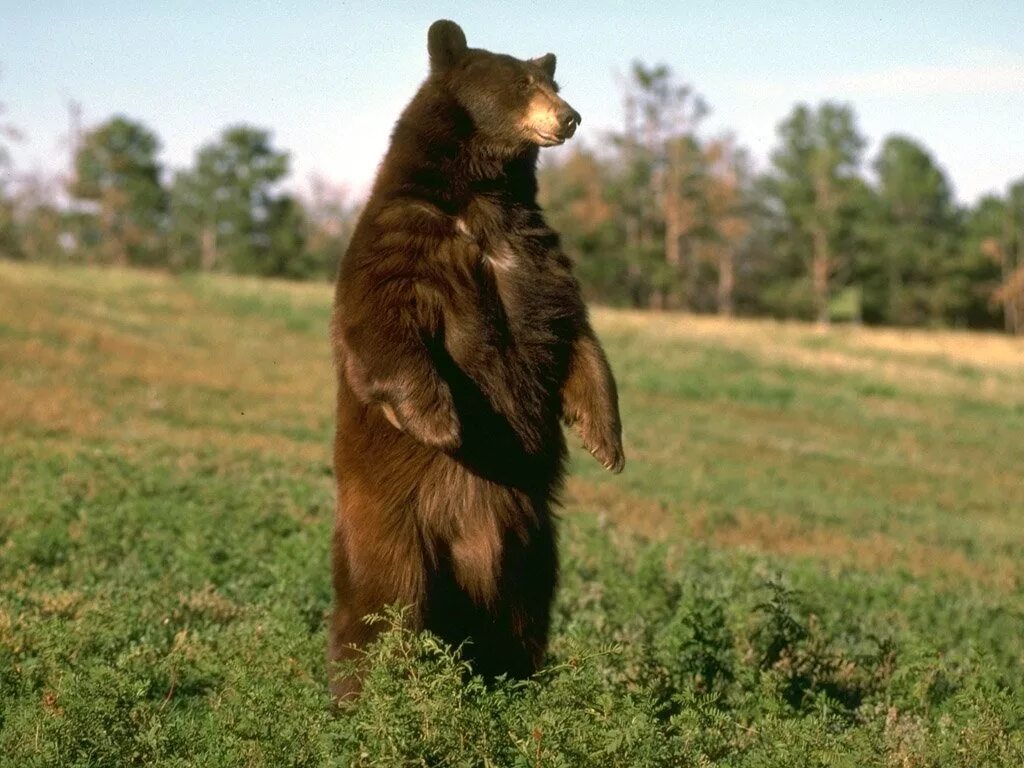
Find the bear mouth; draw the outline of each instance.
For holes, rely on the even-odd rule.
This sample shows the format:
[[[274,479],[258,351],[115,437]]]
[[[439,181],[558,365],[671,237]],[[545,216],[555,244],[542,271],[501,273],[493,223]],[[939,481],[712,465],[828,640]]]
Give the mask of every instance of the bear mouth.
[[[560,145],[564,143],[567,137],[563,135],[554,134],[550,134],[535,130],[534,134],[540,146],[547,147]]]

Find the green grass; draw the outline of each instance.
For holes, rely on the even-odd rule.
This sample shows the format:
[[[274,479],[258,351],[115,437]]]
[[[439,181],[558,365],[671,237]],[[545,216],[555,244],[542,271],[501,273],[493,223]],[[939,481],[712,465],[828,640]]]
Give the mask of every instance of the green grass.
[[[330,288],[232,279],[73,269],[58,271],[0,263],[0,766],[456,765],[461,766],[1018,766],[1024,763],[1024,346],[997,336],[837,329],[824,333],[800,325],[599,311],[594,318],[620,380],[629,462],[622,476],[608,476],[583,451],[574,451],[562,525],[563,574],[549,662],[534,681],[486,687],[431,638],[392,628],[374,648],[366,692],[353,711],[332,715],[325,690],[324,614],[330,603],[328,546],[333,497],[330,458],[333,388],[326,334]]]

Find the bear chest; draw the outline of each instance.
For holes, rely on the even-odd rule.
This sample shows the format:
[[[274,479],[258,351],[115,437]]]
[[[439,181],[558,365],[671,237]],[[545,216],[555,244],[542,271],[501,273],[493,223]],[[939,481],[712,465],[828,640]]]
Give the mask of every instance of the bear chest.
[[[504,330],[510,337],[523,343],[553,341],[551,323],[558,315],[562,296],[571,284],[530,237],[517,232],[511,232],[473,238],[473,270],[479,302],[493,321],[506,326]]]
[[[571,308],[575,285],[571,277],[545,249],[544,243],[531,239],[530,232],[514,229],[474,228],[472,222],[459,217],[454,226],[472,247],[467,252],[473,285],[471,302],[460,302],[459,321],[448,328],[448,341],[453,357],[469,371],[497,366],[509,373],[520,368],[546,380],[554,376],[571,338]]]

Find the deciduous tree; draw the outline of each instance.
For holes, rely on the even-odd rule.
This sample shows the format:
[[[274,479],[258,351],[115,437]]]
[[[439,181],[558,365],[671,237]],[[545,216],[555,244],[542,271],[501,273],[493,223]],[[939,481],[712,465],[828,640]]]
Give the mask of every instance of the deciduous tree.
[[[167,196],[160,179],[161,168],[156,158],[160,145],[156,135],[141,123],[122,116],[115,116],[86,134],[75,158],[75,175],[68,186],[71,195],[91,205],[89,219],[97,231],[96,245],[91,254],[101,262],[119,265],[155,263],[162,260],[163,231],[167,206]]]
[[[828,324],[832,277],[844,256],[843,242],[844,218],[853,198],[865,141],[858,131],[853,110],[850,106],[826,102],[814,110],[800,104],[780,125],[778,131],[781,144],[772,156],[774,188],[796,248],[802,251],[809,268],[815,317],[819,323]]]
[[[202,147],[198,152],[194,168],[176,175],[171,192],[172,232],[171,240],[176,263],[183,268],[217,269],[249,274],[280,275],[289,273],[288,258],[299,254],[295,247],[295,238],[301,237],[301,223],[294,205],[279,189],[279,183],[288,172],[289,154],[273,148],[269,132],[244,125],[227,128],[218,140]]]

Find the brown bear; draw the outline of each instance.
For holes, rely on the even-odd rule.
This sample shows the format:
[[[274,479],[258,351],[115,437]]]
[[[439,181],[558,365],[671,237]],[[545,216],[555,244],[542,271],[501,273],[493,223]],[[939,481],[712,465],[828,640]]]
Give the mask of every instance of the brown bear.
[[[536,670],[545,652],[558,566],[553,511],[563,478],[566,446],[560,420],[577,427],[587,448],[607,469],[618,472],[624,464],[615,380],[592,328],[570,263],[536,201],[538,148],[564,143],[580,123],[580,115],[557,94],[554,54],[527,61],[468,47],[461,28],[443,19],[428,29],[429,75],[398,120],[366,206],[339,269],[331,330],[338,385],[334,457],[337,487],[337,507],[332,551],[335,604],[329,630],[329,662],[352,658],[378,631],[363,618],[391,604],[407,605],[409,621],[464,649],[475,670],[486,676],[527,676]],[[359,678],[332,673],[331,690],[338,700],[358,693]]]

